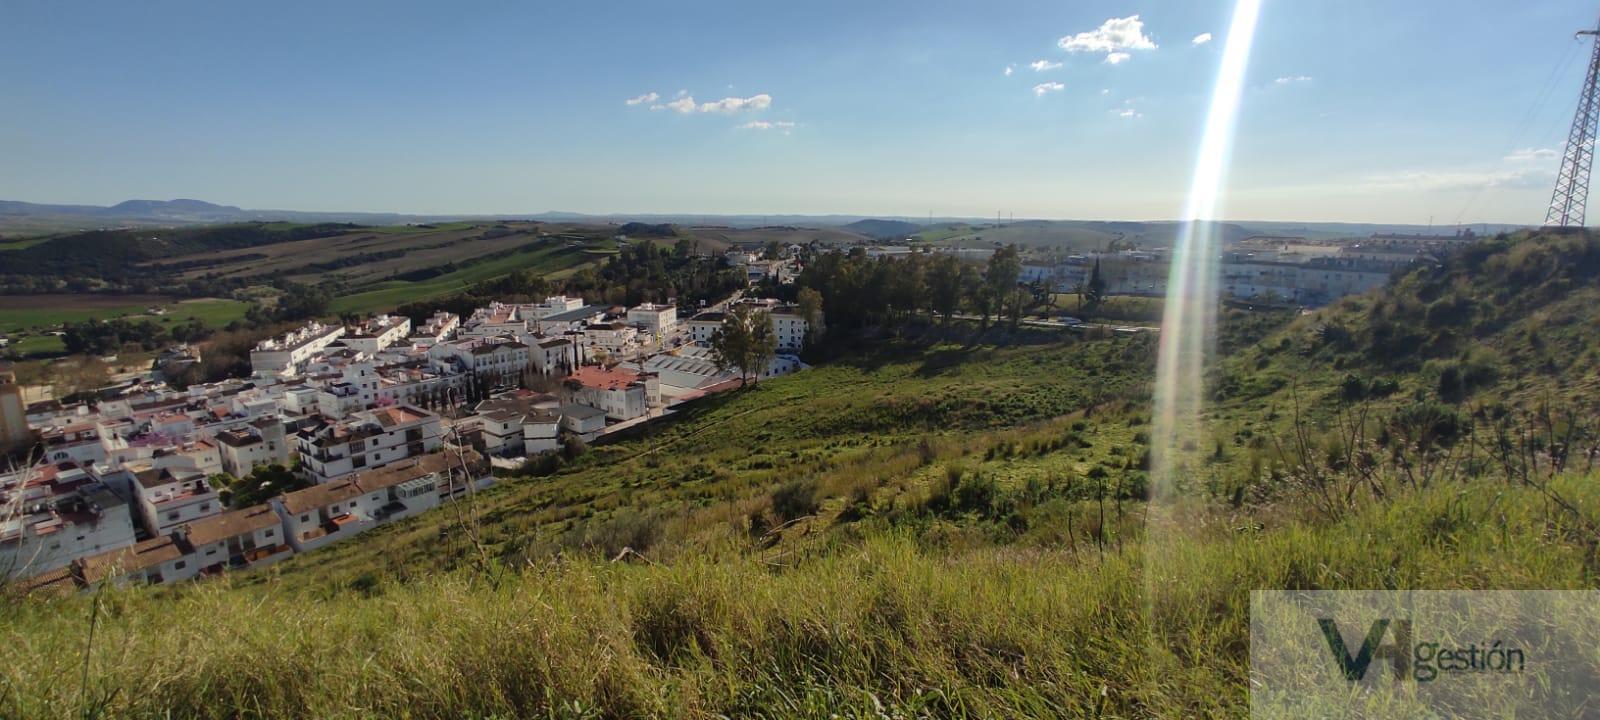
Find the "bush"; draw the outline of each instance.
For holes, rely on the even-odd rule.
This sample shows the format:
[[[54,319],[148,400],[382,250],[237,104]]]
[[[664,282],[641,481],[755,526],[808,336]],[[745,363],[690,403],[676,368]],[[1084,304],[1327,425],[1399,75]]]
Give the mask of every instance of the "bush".
[[[789,522],[799,518],[815,514],[820,506],[816,496],[815,482],[811,480],[797,480],[782,485],[771,493],[770,499],[773,512],[780,522]]]

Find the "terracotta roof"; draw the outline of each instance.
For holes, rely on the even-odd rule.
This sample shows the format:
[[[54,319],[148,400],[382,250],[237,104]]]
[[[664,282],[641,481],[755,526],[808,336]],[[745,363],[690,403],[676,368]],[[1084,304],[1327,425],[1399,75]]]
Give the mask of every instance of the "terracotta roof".
[[[615,368],[609,370],[596,366],[585,366],[579,368],[566,379],[588,388],[610,390],[622,389],[641,379],[641,375],[633,371]]]
[[[262,529],[281,525],[280,519],[270,506],[263,504],[224,513],[192,522],[188,525],[189,533],[188,539],[190,544],[195,546],[204,545],[255,532]]]
[[[338,480],[285,494],[281,501],[289,514],[301,514],[377,490],[391,487],[422,476],[456,466],[458,459],[454,452],[438,452],[390,464],[377,469],[354,474]],[[481,459],[475,451],[467,450],[462,454],[466,462],[473,469],[481,464]]]
[[[120,548],[79,560],[84,582],[92,584],[115,574],[127,574],[141,571],[181,557],[189,550],[178,538],[168,535],[138,543],[130,547]]]

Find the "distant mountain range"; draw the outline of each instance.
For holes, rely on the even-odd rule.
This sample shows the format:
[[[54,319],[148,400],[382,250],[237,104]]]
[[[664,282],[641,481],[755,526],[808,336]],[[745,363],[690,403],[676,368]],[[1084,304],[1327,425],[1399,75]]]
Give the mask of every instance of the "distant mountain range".
[[[866,236],[883,239],[902,238],[928,227],[959,223],[980,227],[993,222],[984,218],[823,215],[592,214],[565,212],[545,212],[533,214],[443,215],[357,212],[318,212],[248,209],[194,199],[150,200],[133,199],[110,206],[47,204],[0,200],[0,234],[19,235],[117,227],[175,226],[254,221],[343,222],[377,225],[499,219],[623,224],[631,222],[742,227],[779,226],[815,226],[838,227]],[[1452,234],[1456,228],[1418,225],[1262,221],[1240,221],[1233,223],[1257,234],[1301,235],[1314,238],[1362,236],[1377,233],[1409,233]],[[1476,232],[1491,233],[1521,227],[1503,224],[1480,224],[1471,226]],[[1015,223],[1078,223],[1105,227],[1108,223],[1093,221],[1019,221]],[[1125,225],[1148,225],[1152,223],[1129,222]]]

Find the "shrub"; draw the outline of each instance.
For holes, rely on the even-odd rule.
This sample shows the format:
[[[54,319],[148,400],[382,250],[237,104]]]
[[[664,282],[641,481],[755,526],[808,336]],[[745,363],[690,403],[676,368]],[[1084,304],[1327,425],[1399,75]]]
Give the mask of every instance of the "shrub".
[[[789,522],[799,518],[815,514],[820,506],[816,496],[815,482],[811,480],[797,480],[785,484],[773,491],[770,498],[773,514],[782,522]]]

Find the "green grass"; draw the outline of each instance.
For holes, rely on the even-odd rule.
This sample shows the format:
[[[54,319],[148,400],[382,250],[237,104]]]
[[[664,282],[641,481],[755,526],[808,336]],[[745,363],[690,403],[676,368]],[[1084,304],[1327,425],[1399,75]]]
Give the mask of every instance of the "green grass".
[[[1092,309],[1081,306],[1077,295],[1072,293],[1056,293],[1051,296],[1051,306],[1056,313],[1070,315],[1086,321],[1097,322],[1123,322],[1146,325],[1159,324],[1164,308],[1164,298],[1136,296],[1110,296],[1104,299],[1099,307]]]
[[[1240,534],[1222,523],[1165,549],[1181,574],[1148,583],[1145,548],[1132,540],[1121,549],[946,548],[893,531],[875,531],[832,552],[796,556],[781,564],[731,550],[658,565],[567,560],[514,568],[497,580],[468,573],[368,578],[356,584],[231,586],[227,580],[167,590],[119,590],[103,595],[86,687],[80,687],[91,598],[25,603],[7,609],[11,641],[0,645],[0,715],[36,718],[73,718],[98,700],[115,716],[311,718],[600,717],[1244,717],[1247,713],[1248,599],[1251,588],[1589,588],[1595,582],[1580,541],[1533,489],[1495,485],[1408,493],[1334,523],[1262,515],[1265,531]],[[1592,478],[1563,484],[1590,506],[1599,499]],[[1512,712],[1517,697],[1486,698],[1490,711]]]
[[[330,305],[330,311],[364,313],[385,311],[407,302],[432,298],[460,291],[473,284],[498,277],[519,269],[526,269],[545,274],[556,273],[594,260],[559,243],[551,243],[543,247],[516,252],[504,257],[472,263],[454,271],[423,281],[411,282],[394,280],[377,283],[357,292],[335,298]]]
[[[40,236],[0,241],[0,251],[15,250],[23,249],[43,242],[52,238],[46,236]]]
[[[62,340],[59,336],[49,335],[33,335],[15,340],[5,349],[22,357],[53,355],[65,353],[66,349]]]
[[[0,332],[17,332],[25,329],[51,327],[66,323],[79,322],[91,319],[107,320],[127,316],[145,316],[157,322],[182,322],[197,318],[213,327],[219,327],[244,316],[248,303],[233,300],[212,298],[178,302],[163,299],[150,302],[138,302],[123,304],[104,304],[105,297],[89,295],[82,298],[94,302],[94,306],[74,306],[73,296],[63,297],[61,306],[46,308],[0,308]],[[165,308],[168,314],[160,316],[147,316],[147,309],[154,304]]]
[[[192,717],[1240,717],[1248,715],[1249,592],[1253,589],[1585,589],[1600,583],[1594,533],[1600,518],[1600,477],[1586,470],[1517,480],[1503,477],[1486,440],[1445,465],[1461,472],[1417,482],[1418,459],[1440,457],[1422,445],[1372,439],[1357,458],[1379,476],[1363,480],[1320,427],[1345,376],[1396,378],[1383,413],[1431,399],[1444,363],[1474,364],[1471,352],[1493,347],[1492,374],[1466,401],[1592,396],[1599,249],[1562,240],[1538,239],[1408,279],[1381,297],[1357,299],[1309,316],[1224,310],[1206,411],[1217,444],[1182,453],[1183,513],[1147,538],[1144,494],[1154,337],[1085,338],[1028,330],[999,345],[923,328],[884,338],[804,372],[710,399],[539,476],[509,477],[463,506],[411,518],[262,571],[181,587],[108,590],[81,685],[91,598],[29,599],[5,607],[10,642],[0,643],[0,716],[55,717],[106,715]],[[1314,440],[1295,466],[1281,448],[1300,405]],[[1515,693],[1477,699],[1489,716],[1527,715]],[[1593,648],[1600,623],[1588,623],[1574,642]],[[1375,716],[1417,716],[1416,708],[1378,706]]]

